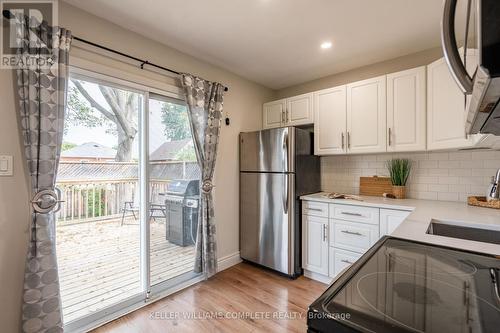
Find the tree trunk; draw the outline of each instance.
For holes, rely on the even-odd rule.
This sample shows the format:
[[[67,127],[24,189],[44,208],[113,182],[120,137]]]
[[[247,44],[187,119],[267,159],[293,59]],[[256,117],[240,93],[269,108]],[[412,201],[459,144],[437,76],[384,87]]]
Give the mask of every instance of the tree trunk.
[[[133,143],[135,136],[128,136],[118,125],[117,127],[118,145],[115,160],[119,162],[127,162],[132,160],[133,147]]]

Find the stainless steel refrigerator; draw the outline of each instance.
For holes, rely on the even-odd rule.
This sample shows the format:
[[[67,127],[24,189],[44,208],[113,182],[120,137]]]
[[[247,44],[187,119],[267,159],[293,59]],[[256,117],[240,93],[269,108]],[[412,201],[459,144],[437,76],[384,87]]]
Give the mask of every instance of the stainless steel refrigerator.
[[[313,132],[292,127],[285,127],[254,132],[240,133],[240,254],[243,259],[272,269],[293,277],[301,274],[301,220],[299,196],[320,191],[320,166],[319,157],[313,155]]]

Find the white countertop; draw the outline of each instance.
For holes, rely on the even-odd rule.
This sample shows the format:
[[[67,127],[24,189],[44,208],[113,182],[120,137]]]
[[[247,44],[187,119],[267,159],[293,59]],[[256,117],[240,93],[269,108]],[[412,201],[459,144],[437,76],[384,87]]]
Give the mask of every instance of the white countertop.
[[[418,241],[433,244],[447,246],[455,248],[491,254],[500,256],[500,245],[427,234],[426,232],[432,219],[445,222],[462,225],[472,225],[479,228],[494,230],[500,230],[500,210],[470,206],[465,203],[409,199],[388,199],[381,197],[360,196],[364,201],[337,199],[328,199],[325,193],[315,193],[317,194],[306,195],[301,197],[302,200],[306,200],[340,204],[373,207],[411,211],[411,213],[408,217],[391,235],[396,237]]]

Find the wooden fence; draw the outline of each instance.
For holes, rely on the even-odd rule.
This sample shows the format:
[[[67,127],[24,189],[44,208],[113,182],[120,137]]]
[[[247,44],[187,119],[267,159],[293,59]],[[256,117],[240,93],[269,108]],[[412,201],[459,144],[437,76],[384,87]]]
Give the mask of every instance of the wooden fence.
[[[88,162],[82,163],[67,161],[63,161],[59,164],[58,179],[56,186],[61,192],[62,205],[57,214],[58,225],[63,225],[118,218],[126,202],[131,202],[134,207],[139,207],[138,168],[137,163],[111,162]],[[151,180],[149,184],[150,188],[150,203],[161,203],[163,199],[158,193],[166,192],[168,183],[173,179],[199,179],[199,169],[196,162],[189,162],[170,161],[166,162],[153,162],[150,166]]]
[[[111,219],[119,217],[126,202],[131,202],[134,207],[139,207],[139,198],[138,183],[136,179],[117,179],[110,181],[73,181],[59,182],[55,185],[60,189],[63,202],[61,208],[57,214],[58,224],[70,224],[95,221],[98,220]],[[169,180],[155,181],[150,183],[150,199],[152,203],[159,202],[160,198],[159,193],[165,192]]]

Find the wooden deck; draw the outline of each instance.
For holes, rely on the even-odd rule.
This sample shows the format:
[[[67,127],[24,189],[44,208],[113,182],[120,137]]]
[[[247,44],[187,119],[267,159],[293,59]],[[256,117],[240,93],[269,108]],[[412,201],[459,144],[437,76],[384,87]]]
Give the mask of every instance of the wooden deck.
[[[120,226],[120,220],[102,221],[61,226],[57,228],[57,251],[64,321],[69,322],[125,299],[140,292],[140,251],[139,224],[132,218],[128,218],[125,225]],[[165,223],[159,222],[152,222],[150,226],[151,258],[151,285],[156,284],[192,270],[194,263],[194,246],[180,247],[165,240]]]

